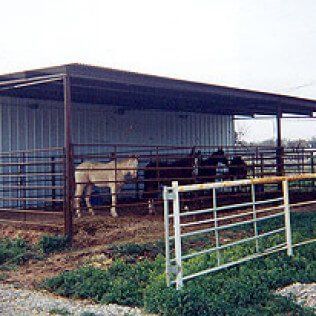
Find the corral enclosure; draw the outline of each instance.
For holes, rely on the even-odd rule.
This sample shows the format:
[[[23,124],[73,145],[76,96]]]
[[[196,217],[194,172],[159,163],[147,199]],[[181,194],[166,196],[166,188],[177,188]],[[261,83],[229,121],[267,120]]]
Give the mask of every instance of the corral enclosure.
[[[229,164],[235,156],[240,156],[245,163],[248,178],[306,172],[314,172],[314,149],[270,147],[234,147],[233,115],[276,114],[289,113],[309,115],[316,110],[315,101],[208,85],[81,65],[68,65],[2,76],[0,90],[0,121],[1,135],[0,139],[1,197],[1,221],[27,222],[35,225],[68,227],[72,226],[71,213],[75,185],[73,181],[74,168],[83,161],[116,162],[135,155],[139,160],[137,178],[125,184],[119,195],[119,212],[131,211],[137,213],[147,213],[148,202],[144,195],[145,183],[154,182],[155,203],[161,210],[161,187],[168,181],[175,180],[173,170],[180,168],[191,171],[184,181],[196,183],[227,180],[231,177],[227,166],[218,171],[218,165],[193,166],[187,163],[194,157],[204,162],[221,147]],[[107,212],[111,205],[108,191],[104,189],[94,191],[93,203],[100,212]],[[229,199],[243,196],[244,192],[236,190],[222,190],[223,203],[229,203]],[[297,184],[293,190],[304,193],[313,191],[314,181]],[[276,195],[279,187],[271,185],[261,188],[259,194]],[[145,178],[144,172],[151,161],[157,173],[155,178]],[[189,203],[211,202],[207,196],[188,196]],[[170,171],[170,180],[160,176],[165,170]],[[185,166],[177,167],[177,161],[185,161]],[[206,176],[199,176],[200,171],[209,171]]]

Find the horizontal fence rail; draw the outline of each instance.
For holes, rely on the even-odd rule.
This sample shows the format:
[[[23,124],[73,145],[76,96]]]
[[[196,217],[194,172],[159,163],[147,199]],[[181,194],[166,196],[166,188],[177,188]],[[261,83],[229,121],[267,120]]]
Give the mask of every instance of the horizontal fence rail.
[[[0,222],[5,223],[35,225],[39,227],[47,227],[53,229],[62,230],[63,226],[63,210],[65,198],[65,176],[64,172],[65,168],[64,147],[52,147],[52,148],[20,150],[0,153]]]
[[[314,173],[314,161],[316,154],[316,148],[294,148],[256,147],[226,146],[219,148],[224,152],[219,156],[217,146],[147,146],[136,144],[72,144],[71,163],[74,171],[80,164],[87,162],[106,164],[93,170],[111,174],[110,178],[95,179],[91,193],[85,189],[84,194],[76,194],[75,199],[80,200],[80,205],[83,215],[90,209],[86,197],[90,197],[91,205],[98,215],[109,214],[109,210],[123,214],[127,212],[143,214],[156,211],[162,212],[163,208],[162,187],[171,185],[172,180],[177,180],[180,186],[202,184],[207,182],[216,184],[237,179],[247,180],[252,178],[303,173]],[[38,221],[42,223],[63,226],[63,220],[66,196],[65,151],[63,147],[44,148],[21,150],[0,153],[0,222],[12,221],[22,223]],[[240,203],[251,203],[247,200],[252,191],[249,185],[220,187],[216,193],[218,212],[222,211],[222,207],[231,205],[233,200],[238,199]],[[187,213],[194,209],[201,209],[206,216],[206,209],[212,209],[207,189],[195,191],[181,192],[181,200],[188,208]],[[316,199],[315,178],[291,183],[291,189],[298,203],[304,203],[304,196],[312,196]],[[260,199],[273,200],[279,198],[281,188],[278,182],[255,184],[255,196],[260,204]],[[134,168],[123,166],[119,162],[132,157],[138,158],[137,173],[133,175]],[[79,180],[71,185],[74,195],[76,187],[86,183]],[[78,211],[78,204],[74,203],[74,211]],[[119,173],[124,173],[127,177],[120,178]],[[41,217],[39,212],[44,212]]]
[[[161,191],[164,185],[171,185],[172,180],[177,180],[181,184],[193,184],[209,182],[219,182],[231,180],[286,175],[309,172],[314,173],[314,156],[316,149],[304,148],[284,148],[248,146],[250,147],[227,146],[221,147],[224,155],[216,155],[219,146],[156,146],[133,144],[74,144],[74,168],[87,161],[106,164],[101,167],[95,167],[94,170],[111,174],[111,178],[104,180],[100,179],[96,181],[90,197],[98,212],[118,207],[122,212],[132,209],[144,212],[163,208],[163,203]],[[241,189],[237,186],[221,189],[218,193],[218,200],[228,200],[234,198],[245,199],[249,193],[249,188]],[[119,162],[132,156],[138,158],[137,174],[135,178],[123,179],[116,176],[121,172],[129,171],[127,167],[122,167]],[[263,183],[256,186],[256,195],[274,197],[282,190],[277,183]],[[292,185],[292,189],[308,194],[314,191],[314,181],[304,182],[298,182]],[[189,204],[193,204],[207,202],[207,197],[200,194],[188,194],[183,198]],[[76,198],[82,200],[80,208],[84,210],[89,209],[83,199],[83,195],[80,191]],[[117,183],[118,189],[108,189]],[[76,180],[76,186],[85,184]],[[107,165],[114,161],[113,165]],[[78,210],[78,204],[74,208]]]
[[[172,186],[165,186],[163,190],[164,216],[166,260],[166,280],[168,286],[175,284],[177,289],[182,289],[184,281],[226,268],[286,249],[288,256],[293,256],[293,248],[316,241],[316,238],[293,243],[291,219],[291,207],[303,206],[316,204],[315,200],[294,203],[290,204],[290,185],[296,182],[316,179],[316,174],[301,174],[301,175],[269,177],[201,184],[181,185],[176,181],[172,181]],[[217,192],[224,188],[232,188],[234,187],[249,187],[249,198],[247,202],[240,203],[236,202],[222,206],[218,206]],[[211,207],[203,209],[187,210],[182,198],[183,193],[207,191]],[[274,184],[280,184],[282,188],[279,197],[271,199],[263,198],[258,199],[256,195],[256,186],[263,184]],[[197,269],[193,272],[186,270],[186,262],[205,255],[214,256],[209,258],[214,264],[206,269]],[[225,251],[239,245],[247,245],[252,252],[230,260],[224,258],[228,256]],[[208,240],[209,246],[204,246],[197,250],[191,246],[200,240],[195,238],[200,238]],[[262,240],[272,244],[268,247],[263,247]],[[269,227],[272,223],[276,227]],[[226,234],[231,237],[227,240]]]

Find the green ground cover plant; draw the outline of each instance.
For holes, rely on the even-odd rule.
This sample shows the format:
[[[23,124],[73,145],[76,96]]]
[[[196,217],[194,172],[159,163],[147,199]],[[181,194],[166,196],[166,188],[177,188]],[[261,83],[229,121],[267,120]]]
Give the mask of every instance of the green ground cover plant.
[[[145,307],[147,311],[169,316],[184,315],[314,315],[315,311],[300,307],[290,300],[273,294],[275,289],[297,282],[316,282],[316,257],[315,244],[309,244],[296,249],[293,257],[288,257],[284,251],[263,258],[257,259],[235,267],[188,281],[182,290],[178,291],[172,286],[166,287],[164,268],[164,257],[157,250],[157,257],[151,260],[145,259],[131,263],[127,260],[118,259],[108,268],[104,270],[88,266],[76,270],[64,272],[53,278],[46,280],[42,286],[46,289],[64,296],[80,298],[89,298],[102,303],[116,303],[125,305]],[[298,241],[315,236],[316,214],[311,213],[293,214],[293,240]],[[195,272],[215,265],[216,259],[215,254],[209,254],[190,259],[185,263],[184,268],[185,273]],[[254,242],[229,248],[221,253],[224,261],[237,259],[254,251]],[[120,251],[131,256],[138,256],[148,246],[136,245],[124,245]],[[285,239],[280,234],[263,240],[260,246],[266,248]],[[270,228],[266,225],[280,225],[276,220],[269,224],[265,223],[259,228],[263,231]],[[206,242],[207,238],[203,235],[202,239]]]
[[[42,260],[46,256],[51,253],[64,250],[68,248],[69,244],[68,239],[62,236],[46,236],[44,235],[41,239],[38,244],[34,245],[30,244],[21,238],[13,239],[8,238],[0,239],[0,270],[7,270],[14,269],[16,266],[21,265],[32,259],[38,260]]]
[[[31,246],[23,239],[6,239],[0,239],[0,270],[7,270],[15,266],[20,265],[31,259],[39,257],[39,255],[35,249]]]
[[[69,248],[69,240],[68,238],[64,236],[54,235],[44,235],[40,240],[38,245],[41,251],[46,254],[63,251],[64,250],[68,248]]]

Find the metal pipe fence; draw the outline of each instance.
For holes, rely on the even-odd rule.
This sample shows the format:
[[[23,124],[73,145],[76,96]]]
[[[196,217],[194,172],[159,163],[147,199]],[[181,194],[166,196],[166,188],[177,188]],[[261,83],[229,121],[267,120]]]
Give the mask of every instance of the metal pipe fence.
[[[177,289],[182,289],[184,281],[237,265],[250,260],[286,249],[288,256],[293,256],[293,248],[308,243],[315,242],[315,238],[294,243],[292,238],[291,207],[303,206],[316,204],[316,200],[294,203],[290,204],[290,184],[298,181],[315,180],[316,174],[303,174],[300,175],[240,180],[201,184],[181,185],[176,181],[172,181],[172,186],[165,186],[163,190],[166,261],[166,281],[168,286],[175,284]],[[217,192],[223,188],[244,187],[249,186],[249,198],[248,202],[230,204],[222,206],[218,206]],[[212,206],[204,209],[186,210],[181,197],[184,193],[206,191]],[[278,197],[272,199],[262,198],[257,199],[256,192],[256,185],[269,184],[282,184],[282,191]],[[187,262],[195,258],[208,255],[212,266],[205,269],[196,269],[192,272],[188,267]],[[224,259],[228,255],[225,251],[239,245],[244,245],[251,249],[251,252],[231,260]],[[208,246],[204,245],[197,250],[192,246],[192,239],[197,236],[206,241]],[[263,240],[270,243],[269,247],[264,247]],[[230,238],[225,237],[230,234]]]
[[[23,150],[0,153],[0,222],[5,223],[23,224],[53,227],[61,230],[63,226],[60,220],[63,216],[63,206],[65,201],[64,188],[64,151],[63,147],[53,148]]]
[[[134,144],[72,144],[71,149],[70,164],[74,174],[74,168],[83,162],[89,161],[107,164],[114,160],[113,166],[102,167],[100,171],[113,172],[115,176],[111,179],[102,179],[95,184],[103,185],[115,184],[122,186],[120,191],[110,192],[104,188],[95,188],[91,195],[93,205],[100,214],[108,214],[107,210],[113,206],[111,200],[114,196],[120,212],[147,213],[149,209],[148,205],[150,199],[158,211],[163,210],[162,187],[165,185],[169,186],[173,180],[178,180],[180,185],[195,184],[207,182],[219,183],[223,181],[240,178],[240,174],[231,175],[229,168],[235,156],[240,156],[244,164],[235,164],[234,169],[245,168],[244,178],[250,178],[276,175],[278,171],[277,150],[273,147],[236,147],[232,146],[222,147],[228,165],[220,167],[216,164],[206,162],[218,150],[218,146],[150,146]],[[58,224],[61,228],[65,225],[62,221],[65,216],[66,200],[69,205],[72,201],[76,182],[69,191],[65,180],[70,177],[66,173],[65,147],[52,147],[50,148],[19,150],[0,153],[0,220],[4,222],[8,221],[24,223],[31,222]],[[289,175],[301,172],[314,172],[314,158],[316,149],[284,148],[282,164],[284,170],[284,174]],[[216,191],[216,205],[219,209],[237,199],[242,203],[246,203],[251,193],[251,187],[237,187],[221,188]],[[206,191],[201,191],[193,193],[189,192],[183,195],[181,201],[186,204],[190,209],[210,207],[211,202]],[[261,198],[272,199],[277,198],[281,191],[276,183],[264,183],[255,186],[255,196],[259,203]],[[292,191],[297,191],[296,198],[303,203],[302,195],[312,195],[315,187],[315,178],[290,184]],[[138,162],[136,178],[132,179],[116,177],[121,172],[134,171],[122,166],[119,161],[132,157],[137,157]],[[51,217],[59,217],[58,221],[50,220]],[[87,209],[85,204],[82,209]]]
[[[183,146],[156,146],[132,144],[73,144],[73,158],[75,167],[85,161],[98,162],[107,164],[114,160],[114,165],[110,167],[102,166],[101,171],[114,172],[115,177],[109,180],[95,182],[99,186],[114,183],[119,185],[123,184],[122,189],[118,192],[113,193],[103,188],[95,189],[92,193],[92,199],[97,205],[98,210],[108,209],[111,205],[111,197],[118,198],[120,208],[124,210],[132,208],[146,211],[149,198],[156,207],[161,209],[163,204],[161,192],[163,185],[170,185],[172,180],[178,180],[180,184],[185,184],[211,182],[217,182],[241,178],[265,177],[279,175],[281,169],[283,174],[291,175],[299,172],[313,172],[313,157],[315,149],[283,148],[282,153],[282,167],[279,166],[278,152],[275,147],[260,147],[256,146],[244,147],[228,146],[222,148],[228,165],[219,168],[217,164],[207,163],[208,159],[218,150],[218,146],[197,146],[193,147]],[[128,171],[121,167],[117,162],[135,155],[139,161],[137,169],[137,176],[134,180],[116,179],[117,172]],[[228,200],[234,197],[246,198],[250,188],[245,188],[245,192],[239,188],[218,191],[218,200]],[[277,195],[281,188],[273,184],[264,184],[256,187],[256,196]],[[309,192],[314,190],[313,182],[301,182],[295,185],[297,190]],[[184,198],[190,203],[201,203],[208,198],[202,195],[188,195]],[[233,165],[233,159],[237,156],[241,157],[243,163]],[[198,166],[194,166],[194,156],[200,159]],[[244,170],[243,175],[237,170]]]

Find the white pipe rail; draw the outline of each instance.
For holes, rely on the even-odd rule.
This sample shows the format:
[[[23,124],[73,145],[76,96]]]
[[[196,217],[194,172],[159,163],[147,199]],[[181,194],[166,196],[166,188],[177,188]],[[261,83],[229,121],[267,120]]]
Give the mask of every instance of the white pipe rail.
[[[223,269],[260,257],[283,250],[287,250],[287,255],[292,256],[294,247],[314,242],[316,239],[307,240],[293,245],[292,238],[289,195],[289,182],[311,179],[316,179],[316,174],[303,174],[287,177],[283,176],[266,178],[259,178],[211,183],[187,185],[178,185],[177,181],[172,182],[172,187],[164,187],[163,194],[164,206],[165,228],[166,270],[166,277],[167,285],[175,284],[177,289],[182,289],[184,281],[209,273]],[[210,198],[212,198],[212,207],[210,208],[181,212],[180,209],[180,193],[198,191],[210,191]],[[217,197],[217,190],[223,188],[243,187],[241,186],[250,186],[250,191],[251,202],[239,203],[222,206],[218,206]],[[183,266],[183,261],[202,255],[216,253],[216,266],[191,274],[184,275]],[[214,233],[215,241],[215,246],[186,254],[182,254],[182,245],[186,245],[187,237]],[[251,241],[255,241],[255,253],[237,260],[226,263],[222,263],[221,252],[225,249],[246,243]],[[253,235],[234,241],[225,244],[221,244],[220,233],[221,231],[234,228],[243,225],[252,225]],[[267,184],[270,183],[282,184],[282,197],[256,201],[256,193],[255,186],[259,184]],[[284,234],[284,242],[278,244],[268,249],[260,249],[259,240],[265,237],[281,233]],[[284,218],[284,226],[269,231],[259,232],[258,223],[264,221],[269,220],[275,218]],[[246,211],[239,213],[230,215],[218,216],[219,211],[239,210],[246,207]],[[213,214],[212,218],[193,220],[192,217],[196,215],[206,215]],[[293,207],[302,205],[315,204],[316,201],[293,203]],[[174,258],[171,258],[172,250],[171,252],[170,241],[174,241]],[[211,223],[213,226],[201,229],[196,228],[200,225],[206,225]],[[172,237],[169,229],[170,223],[173,223],[173,229],[174,233]],[[188,217],[192,219],[188,222],[180,222]],[[226,220],[234,220],[235,218],[236,222],[225,223]],[[169,207],[171,201],[173,211],[171,214]],[[244,216],[249,218],[241,220]],[[262,205],[264,208],[257,208]],[[182,231],[189,228],[189,231]]]

